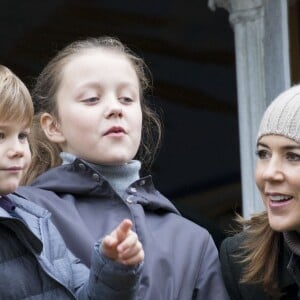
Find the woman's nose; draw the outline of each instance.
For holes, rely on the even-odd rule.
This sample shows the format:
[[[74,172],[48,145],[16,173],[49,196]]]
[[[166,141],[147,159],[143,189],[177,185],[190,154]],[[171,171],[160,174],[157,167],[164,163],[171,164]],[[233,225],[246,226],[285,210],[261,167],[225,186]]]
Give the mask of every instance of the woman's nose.
[[[281,162],[279,160],[275,158],[271,158],[267,163],[263,171],[263,177],[265,180],[278,181],[283,180],[284,178],[284,173]]]

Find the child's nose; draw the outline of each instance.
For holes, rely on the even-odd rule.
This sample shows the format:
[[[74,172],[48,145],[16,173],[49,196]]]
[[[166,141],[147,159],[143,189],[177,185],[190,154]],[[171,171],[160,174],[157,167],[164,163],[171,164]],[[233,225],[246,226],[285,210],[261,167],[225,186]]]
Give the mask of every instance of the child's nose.
[[[12,141],[12,142],[9,148],[8,152],[8,156],[11,157],[22,157],[24,154],[24,146],[20,143],[19,139],[18,141]]]

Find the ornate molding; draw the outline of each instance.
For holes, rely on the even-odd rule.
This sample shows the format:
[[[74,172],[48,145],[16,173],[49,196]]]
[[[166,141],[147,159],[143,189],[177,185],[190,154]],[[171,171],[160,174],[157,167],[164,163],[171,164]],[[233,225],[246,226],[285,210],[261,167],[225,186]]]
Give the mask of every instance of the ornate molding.
[[[211,10],[215,11],[217,7],[223,8],[227,10],[229,13],[233,13],[250,10],[253,9],[257,9],[263,7],[264,5],[265,0],[209,0],[208,2],[208,6]]]
[[[228,11],[232,10],[231,9],[231,0],[209,0],[208,2],[208,6],[211,10],[215,11],[217,7],[220,7],[226,9]]]
[[[258,7],[260,8],[254,8],[246,10],[237,11],[235,12],[231,12],[229,19],[230,23],[234,25],[235,24],[239,23],[243,23],[252,22],[263,17],[263,11],[262,7]]]

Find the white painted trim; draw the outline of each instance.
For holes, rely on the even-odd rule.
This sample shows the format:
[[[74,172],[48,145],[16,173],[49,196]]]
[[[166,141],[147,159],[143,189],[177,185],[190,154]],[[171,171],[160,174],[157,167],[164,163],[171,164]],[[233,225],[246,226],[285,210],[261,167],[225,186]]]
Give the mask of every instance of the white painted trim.
[[[281,25],[282,30],[281,34],[282,38],[283,57],[284,63],[283,62],[284,85],[285,89],[289,88],[291,85],[291,80],[290,71],[291,73],[290,66],[290,48],[289,38],[288,17],[288,9],[287,0],[280,0],[280,5],[282,14]]]

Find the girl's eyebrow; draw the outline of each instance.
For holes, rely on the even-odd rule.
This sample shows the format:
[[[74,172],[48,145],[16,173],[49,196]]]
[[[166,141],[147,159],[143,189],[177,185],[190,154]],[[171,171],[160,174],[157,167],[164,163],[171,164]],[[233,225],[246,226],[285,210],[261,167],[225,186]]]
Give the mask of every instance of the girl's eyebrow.
[[[95,81],[88,81],[81,83],[77,85],[75,85],[75,89],[77,90],[81,90],[80,89],[88,87],[89,88],[99,88],[100,85],[99,82]]]

